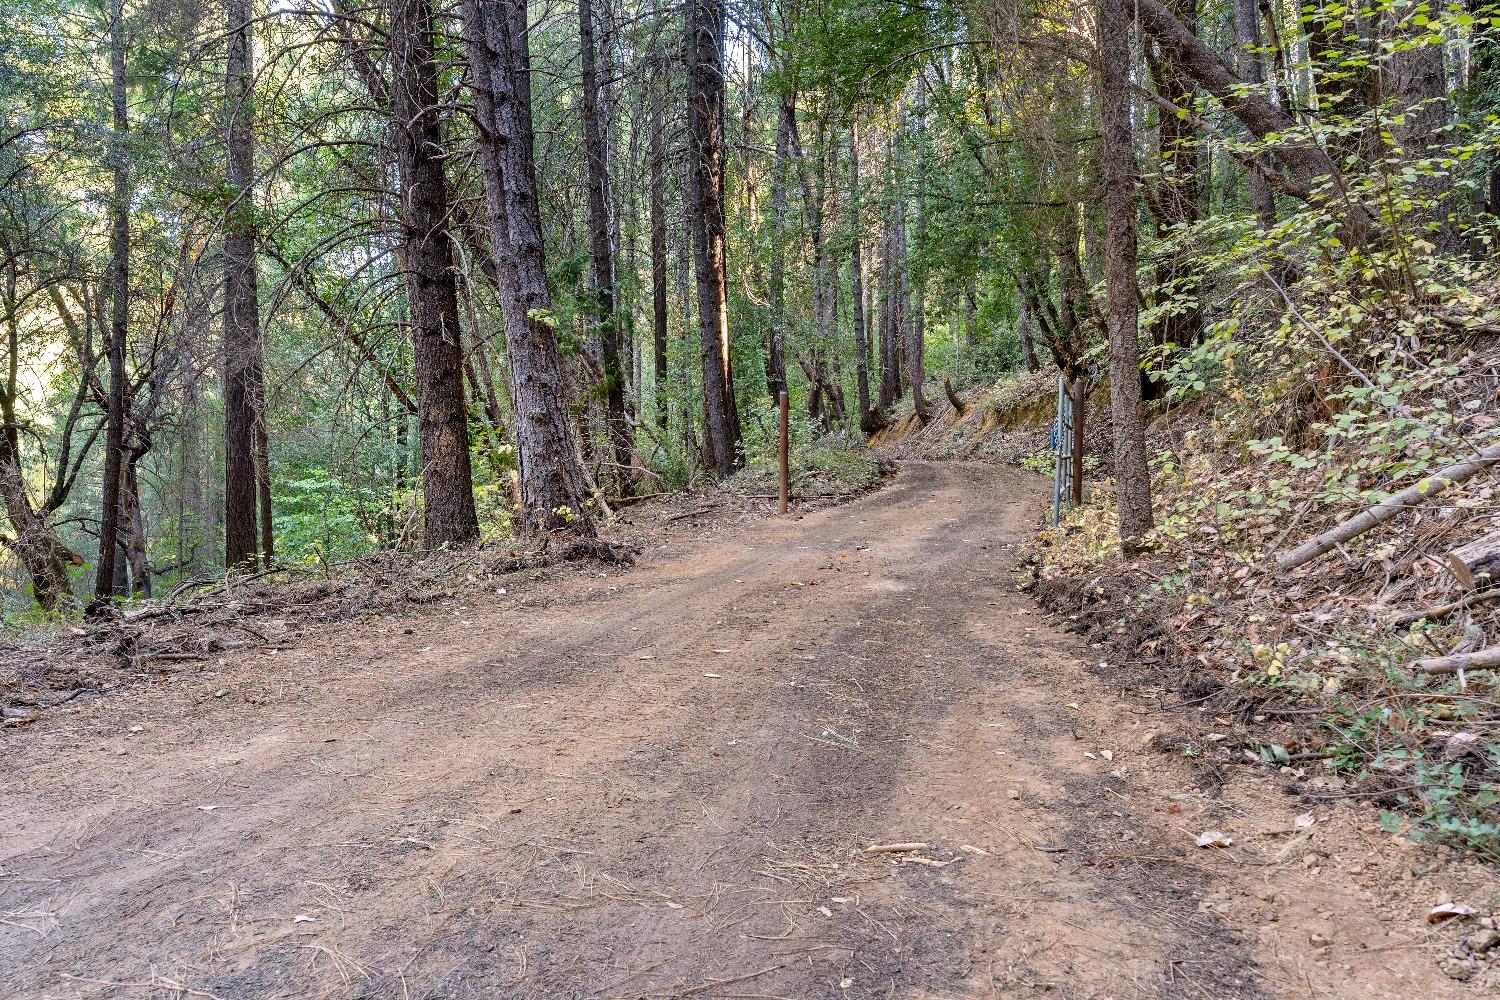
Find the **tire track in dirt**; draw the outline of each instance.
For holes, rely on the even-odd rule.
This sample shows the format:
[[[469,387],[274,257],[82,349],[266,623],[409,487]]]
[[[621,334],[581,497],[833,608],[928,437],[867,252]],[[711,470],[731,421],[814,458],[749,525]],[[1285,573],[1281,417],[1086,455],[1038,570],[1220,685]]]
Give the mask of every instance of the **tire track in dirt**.
[[[143,996],[149,983],[178,984],[228,1000],[263,998],[947,997],[1245,997],[1305,995],[1312,986],[1342,996],[1440,995],[1445,983],[1423,964],[1403,964],[1396,980],[1322,968],[1304,941],[1267,952],[1246,929],[1201,906],[1205,889],[1249,876],[1201,854],[1159,808],[1162,790],[1188,781],[1132,743],[1147,726],[1081,668],[1072,642],[1047,628],[1013,586],[1015,548],[1038,511],[1039,479],[1015,469],[911,462],[886,490],[800,519],[768,521],[625,573],[563,583],[540,606],[508,613],[481,592],[398,629],[351,631],[245,668],[265,693],[261,704],[221,704],[190,680],[174,695],[137,692],[50,715],[28,736],[6,743],[0,844],[0,988],[20,997]],[[863,844],[907,840],[929,841],[935,866],[862,851]]]

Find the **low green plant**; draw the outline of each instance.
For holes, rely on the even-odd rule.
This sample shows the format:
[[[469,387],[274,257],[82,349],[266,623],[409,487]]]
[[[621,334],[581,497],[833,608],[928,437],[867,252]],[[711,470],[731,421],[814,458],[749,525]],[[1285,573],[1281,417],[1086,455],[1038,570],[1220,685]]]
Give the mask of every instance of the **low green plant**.
[[[1389,831],[1402,833],[1414,840],[1460,846],[1493,860],[1500,860],[1500,786],[1493,782],[1475,781],[1459,762],[1419,762],[1415,765],[1411,790],[1400,794],[1413,808],[1411,813],[1382,812],[1381,825]],[[1492,769],[1500,765],[1500,744],[1490,744],[1488,749]]]

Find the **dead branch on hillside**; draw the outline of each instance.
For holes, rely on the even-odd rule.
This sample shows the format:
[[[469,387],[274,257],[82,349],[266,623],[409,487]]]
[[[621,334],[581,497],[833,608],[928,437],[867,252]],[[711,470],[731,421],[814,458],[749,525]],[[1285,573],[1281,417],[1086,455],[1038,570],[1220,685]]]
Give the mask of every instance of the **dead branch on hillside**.
[[[1391,620],[1392,627],[1400,627],[1408,625],[1425,618],[1430,621],[1439,619],[1470,606],[1500,598],[1500,586],[1470,593],[1456,600],[1431,607],[1401,614]]]
[[[1500,462],[1500,444],[1494,444],[1478,453],[1422,479],[1391,497],[1306,542],[1276,561],[1275,570],[1285,572],[1294,569],[1332,550],[1341,543],[1353,538],[1425,502]]]
[[[1455,674],[1461,671],[1500,668],[1500,647],[1493,647],[1479,651],[1420,659],[1413,665],[1413,669],[1420,673],[1431,674]]]

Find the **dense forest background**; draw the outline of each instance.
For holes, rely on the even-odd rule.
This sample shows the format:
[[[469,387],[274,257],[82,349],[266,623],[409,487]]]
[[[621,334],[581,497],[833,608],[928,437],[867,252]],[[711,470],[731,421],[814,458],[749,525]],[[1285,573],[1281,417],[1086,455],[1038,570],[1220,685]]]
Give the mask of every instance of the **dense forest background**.
[[[1496,116],[1499,16],[1475,3],[1104,0],[1091,4],[602,0],[347,3],[0,0],[0,495],[5,513],[0,585],[11,617],[69,608],[91,597],[146,596],[235,568],[343,559],[387,547],[435,547],[522,534],[585,537],[626,498],[758,474],[774,458],[776,393],[790,391],[797,442],[855,442],[902,416],[925,422],[953,393],[1043,368],[1061,373],[1080,400],[1108,381],[1116,534],[1134,548],[1161,518],[1160,491],[1191,489],[1193,469],[1147,443],[1143,413],[1198,405],[1203,432],[1291,471],[1236,496],[1250,514],[1289,513],[1302,502],[1366,500],[1488,441],[1456,386],[1484,375],[1443,345],[1488,331],[1500,179]]]

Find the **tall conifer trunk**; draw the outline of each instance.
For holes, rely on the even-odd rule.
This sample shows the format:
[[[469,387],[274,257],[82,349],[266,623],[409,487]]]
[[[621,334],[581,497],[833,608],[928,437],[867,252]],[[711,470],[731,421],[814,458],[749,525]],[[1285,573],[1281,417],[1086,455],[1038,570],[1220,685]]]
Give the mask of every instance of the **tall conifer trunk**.
[[[687,121],[691,219],[697,287],[705,421],[703,444],[705,464],[718,476],[730,475],[741,463],[740,443],[741,431],[735,396],[727,297],[727,268],[724,200],[724,113],[725,87],[723,53],[725,16],[723,0],[686,0]]]
[[[466,0],[464,7],[470,71],[473,76],[487,204],[501,282],[501,301],[509,359],[514,431],[519,455],[523,527],[527,532],[547,531],[593,538],[598,532],[585,488],[568,411],[567,385],[555,334],[542,239],[533,150],[527,11],[524,0]]]
[[[1240,61],[1241,74],[1245,79],[1262,89],[1267,79],[1265,54],[1261,51],[1263,44],[1263,34],[1260,27],[1260,13],[1257,0],[1234,0],[1233,19],[1235,40],[1241,51]],[[1264,175],[1251,169],[1247,178],[1252,209],[1262,229],[1268,229],[1275,224],[1275,208],[1272,190]]]
[[[665,87],[658,86],[650,98],[649,233],[652,279],[652,312],[654,384],[658,427],[664,431],[668,423],[668,361],[667,352],[668,330],[668,292],[666,224],[666,160],[662,104],[665,99]]]
[[[1139,353],[1136,210],[1134,195],[1136,165],[1132,141],[1131,102],[1129,87],[1131,16],[1127,0],[1099,0],[1097,33],[1100,71],[1100,115],[1103,143],[1106,238],[1105,258],[1111,406],[1113,422],[1116,495],[1120,541],[1125,552],[1137,551],[1153,525],[1150,482],[1141,399],[1141,374]]]
[[[101,502],[101,513],[95,595],[104,599],[117,594],[116,577],[121,522],[127,391],[125,365],[125,348],[128,329],[130,176],[126,140],[128,122],[123,0],[112,0],[110,7],[110,45],[111,95],[113,130],[109,151],[113,180],[110,214],[111,231],[108,282],[110,308],[107,354],[109,367],[106,446]]]
[[[417,391],[418,434],[424,499],[424,543],[429,547],[466,544],[478,538],[479,530],[474,500],[465,393],[458,295],[438,107],[439,91],[432,10],[428,0],[392,0],[390,30],[393,79],[391,97],[401,188],[401,218],[411,311],[414,380]]]
[[[767,337],[766,376],[768,393],[773,402],[786,387],[785,339],[786,335],[785,278],[786,249],[785,230],[790,163],[791,129],[794,97],[786,95],[779,104],[771,185],[771,252],[769,283],[771,322]]]
[[[251,94],[253,77],[250,0],[226,0],[228,53],[225,99],[228,122],[226,137],[229,204],[223,223],[223,351],[225,470],[225,564],[230,567],[254,566],[260,553],[258,511],[257,434],[257,409],[262,390],[254,204],[254,143]]]
[[[604,370],[606,423],[613,448],[617,481],[623,494],[631,489],[632,441],[626,413],[626,374],[622,317],[617,315],[615,239],[612,232],[614,209],[609,173],[609,150],[598,69],[598,54],[595,41],[595,16],[593,0],[578,0],[582,97],[581,108],[586,162],[589,257]]]
[[[850,254],[852,323],[854,330],[856,373],[856,387],[859,412],[858,417],[861,430],[870,433],[875,429],[871,405],[869,362],[870,358],[869,330],[864,302],[864,265],[862,243],[861,200],[861,180],[858,150],[858,131],[852,124],[849,131],[850,216],[851,244]]]

